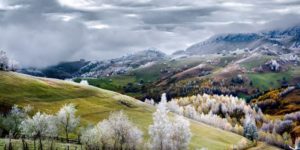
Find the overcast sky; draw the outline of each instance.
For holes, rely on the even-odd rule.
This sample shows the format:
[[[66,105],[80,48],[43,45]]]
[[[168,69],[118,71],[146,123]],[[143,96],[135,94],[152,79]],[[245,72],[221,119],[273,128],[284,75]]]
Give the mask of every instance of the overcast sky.
[[[24,66],[32,66],[41,67],[57,63],[61,61],[74,60],[82,58],[90,60],[100,60],[118,57],[122,55],[149,48],[156,48],[166,53],[171,53],[177,50],[185,49],[192,44],[199,42],[215,34],[230,32],[250,32],[261,30],[290,26],[296,24],[300,19],[300,0],[185,0],[0,0],[0,49],[8,52],[10,56],[17,60]]]

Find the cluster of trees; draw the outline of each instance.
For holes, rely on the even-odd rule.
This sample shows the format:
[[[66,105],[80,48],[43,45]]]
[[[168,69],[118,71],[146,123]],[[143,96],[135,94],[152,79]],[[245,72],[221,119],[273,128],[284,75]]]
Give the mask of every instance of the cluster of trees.
[[[294,139],[297,137],[291,137],[291,132],[295,127],[300,125],[300,112],[297,112],[285,115],[283,120],[274,120],[276,121],[269,120],[265,117],[260,108],[255,105],[249,105],[242,99],[236,98],[238,97],[219,95],[210,95],[205,94],[201,95],[171,99],[166,105],[170,111],[175,113],[210,125],[216,127],[242,135],[249,139],[253,141],[261,140],[266,142],[270,144],[278,146],[282,148],[288,148],[292,146],[295,141]],[[148,99],[144,102],[155,105],[153,101]]]
[[[270,144],[272,144],[283,148],[287,148],[293,144],[291,143],[296,143],[297,145],[297,141],[295,139],[300,135],[294,135],[292,134],[297,127],[298,126],[300,125],[300,112],[294,112],[296,113],[286,114],[282,120],[276,119],[278,120],[273,121],[273,120],[268,121],[268,120],[263,123],[261,128],[260,135],[261,140],[262,140]]]
[[[255,120],[258,121],[263,120],[263,114],[258,107],[253,107],[247,104],[246,104],[245,100],[237,98],[238,97],[219,95],[212,95],[202,94],[204,95],[199,95],[174,99],[168,102],[168,107],[171,111],[185,116],[191,118],[197,118],[209,124],[213,125],[215,124],[221,128],[225,129],[230,125],[234,127],[236,125],[242,125],[247,114],[252,114],[250,115],[255,116]],[[206,118],[215,118],[213,119],[204,119]],[[231,130],[230,126],[227,130]]]
[[[246,104],[244,100],[232,96],[216,95],[210,95],[205,94],[201,95],[193,96],[175,99],[171,99],[166,105],[168,109],[172,112],[192,119],[198,121],[202,122],[221,129],[237,133],[243,135],[249,139],[254,141],[258,139],[258,130],[256,124],[258,121],[263,120],[263,115],[259,108],[255,107],[252,108],[251,106]],[[148,99],[144,102],[151,104],[153,104],[153,100],[148,100]]]
[[[1,51],[0,52],[0,71],[3,70],[1,71],[6,71],[10,70],[13,71],[17,70],[18,66],[18,64],[15,60],[11,59],[9,59],[6,53],[7,52]]]
[[[169,117],[166,98],[164,93],[161,102],[157,105],[157,109],[153,116],[153,124],[149,126],[148,130],[150,137],[148,142],[143,142],[143,132],[121,111],[111,113],[107,120],[106,119],[93,126],[89,126],[84,129],[79,130],[80,118],[75,115],[77,110],[73,104],[64,105],[55,115],[38,112],[32,115],[32,106],[27,106],[22,109],[15,105],[6,115],[0,117],[0,121],[1,129],[5,129],[4,134],[9,135],[9,139],[14,138],[21,138],[22,140],[23,149],[28,149],[28,140],[32,140],[34,149],[56,149],[55,143],[59,138],[59,136],[64,136],[66,142],[70,142],[69,137],[70,133],[73,133],[78,136],[78,143],[84,145],[86,149],[94,150],[101,149],[141,149],[180,150],[187,149],[192,135],[189,128],[189,121],[182,116],[178,115]],[[12,145],[11,140],[9,140],[8,149],[12,149]],[[45,140],[49,143],[46,147],[45,145]]]
[[[109,118],[100,122],[96,125],[83,131],[81,138],[81,142],[86,145],[87,149],[136,149],[140,146],[143,141],[143,135],[142,131],[135,126],[122,111],[118,112],[115,112],[110,114]]]
[[[75,116],[77,110],[73,104],[65,105],[54,115],[38,112],[32,116],[27,114],[32,110],[32,107],[28,106],[22,109],[16,105],[12,107],[11,111],[5,116],[1,116],[1,126],[9,136],[9,138],[19,138],[17,137],[32,139],[34,143],[34,150],[36,147],[36,140],[38,140],[39,144],[38,148],[42,150],[43,148],[43,144],[42,140],[46,138],[50,139],[52,141],[50,146],[52,150],[54,141],[59,135],[59,133],[64,133],[67,141],[69,141],[69,134],[75,131],[79,124],[80,118]],[[23,139],[23,148],[25,148],[27,144]],[[11,143],[7,144],[11,146]]]
[[[143,141],[143,132],[134,125],[122,111],[110,114],[109,118],[98,123],[98,124],[87,129],[82,133],[81,139],[82,143],[86,145],[87,149],[142,149],[165,150],[180,150],[187,149],[191,138],[191,133],[189,127],[189,121],[185,119],[181,116],[175,116],[174,118],[170,118],[168,112],[166,98],[164,93],[161,102],[157,105],[157,109],[153,116],[153,124],[149,126],[149,132],[150,138],[147,145],[142,145]]]

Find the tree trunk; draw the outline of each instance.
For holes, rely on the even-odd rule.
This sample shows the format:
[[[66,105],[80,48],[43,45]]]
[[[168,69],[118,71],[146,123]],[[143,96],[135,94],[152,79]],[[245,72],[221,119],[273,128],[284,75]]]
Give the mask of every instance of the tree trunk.
[[[36,150],[36,139],[34,137],[34,150]]]
[[[68,132],[67,128],[65,129],[66,137],[66,142],[69,143]]]
[[[39,141],[39,146],[40,148],[38,149],[43,150],[42,142],[42,138],[40,136]]]
[[[53,138],[51,139],[50,150],[53,150],[53,146],[54,140]]]
[[[10,136],[9,141],[8,150],[13,150],[11,141],[11,137]]]
[[[22,149],[25,150],[26,150],[26,143],[23,136],[22,137]]]

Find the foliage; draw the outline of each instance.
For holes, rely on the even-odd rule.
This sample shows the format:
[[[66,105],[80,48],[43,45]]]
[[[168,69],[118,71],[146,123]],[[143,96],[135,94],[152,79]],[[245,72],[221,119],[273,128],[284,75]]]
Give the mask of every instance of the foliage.
[[[100,120],[107,119],[111,112],[123,110],[144,133],[144,138],[149,139],[148,127],[152,122],[152,114],[155,110],[153,106],[147,105],[130,97],[113,92],[97,88],[82,86],[81,85],[58,80],[42,78],[37,78],[17,73],[7,72],[0,72],[0,100],[1,104],[17,104],[23,107],[29,104],[34,106],[33,111],[34,112],[40,111],[49,114],[55,114],[64,104],[73,103],[78,110],[76,115],[80,116],[80,123],[84,126],[89,124],[96,123]],[[209,149],[221,149],[237,143],[244,137],[232,133],[216,129],[216,128],[197,122],[191,120],[190,125],[190,129],[193,134],[189,146],[190,149],[194,149],[198,147],[206,147]],[[128,107],[120,103],[120,100],[125,100],[135,107]],[[70,139],[75,140],[75,135],[78,131],[75,133],[70,135]],[[0,149],[2,149],[4,145],[0,145]]]
[[[142,133],[137,127],[133,125],[133,123],[129,121],[128,117],[121,111],[119,112],[115,112],[110,115],[108,119],[98,123],[95,127],[88,129],[84,131],[81,138],[82,142],[86,145],[87,149],[136,149],[142,142]]]
[[[57,113],[57,120],[59,128],[65,133],[66,138],[67,142],[69,138],[69,133],[74,131],[79,124],[80,120],[80,118],[75,116],[75,114],[77,110],[73,104],[66,104],[68,105],[64,105]]]
[[[205,94],[201,95],[187,97],[184,97],[176,99],[172,99],[167,105],[169,110],[173,112],[178,114],[182,114],[187,117],[193,119],[224,129],[231,131],[235,125],[243,125],[243,119],[245,118],[245,114],[249,113],[253,115],[257,121],[261,122],[265,119],[263,115],[259,108],[253,108],[249,105],[245,103],[244,99],[239,99],[236,97],[230,96],[226,96],[210,95]]]
[[[244,136],[249,139],[253,141],[258,139],[258,133],[256,125],[255,120],[252,116],[247,115],[244,123]]]
[[[4,51],[0,51],[0,70],[4,70],[4,71],[8,70],[9,66],[9,61],[8,57],[7,57],[5,52]]]
[[[2,51],[0,51],[0,72],[1,70],[4,71],[15,71],[17,70],[19,66],[18,67],[18,62],[12,59],[7,56],[6,52]]]
[[[56,124],[56,119],[54,116],[45,114],[43,113],[37,112],[32,118],[28,117],[28,118],[21,122],[20,128],[22,132],[22,134],[26,135],[28,137],[32,137],[34,140],[35,142],[35,139],[39,139],[39,149],[43,150],[42,138],[45,137],[56,137],[58,134],[58,132]]]
[[[188,149],[188,145],[191,138],[191,133],[189,127],[189,121],[188,121],[181,116],[176,116],[174,121],[171,120],[168,116],[167,104],[166,100],[166,96],[167,95],[163,94],[161,100],[161,101],[157,106],[157,110],[153,115],[153,124],[149,126],[150,144],[150,149],[161,150],[175,149],[174,150]]]
[[[6,131],[10,132],[13,136],[13,137],[17,137],[20,133],[20,129],[19,127],[23,119],[25,119],[27,115],[27,111],[26,113],[23,109],[21,109],[16,105],[14,105],[6,116],[7,117],[4,117],[2,121],[3,127]]]

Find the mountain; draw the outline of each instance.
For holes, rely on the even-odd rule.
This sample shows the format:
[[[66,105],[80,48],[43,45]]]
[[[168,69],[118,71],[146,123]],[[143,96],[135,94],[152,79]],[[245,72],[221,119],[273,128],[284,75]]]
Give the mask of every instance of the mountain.
[[[171,97],[194,95],[199,93],[218,94],[227,94],[237,96],[244,98],[248,101],[266,92],[271,89],[277,89],[282,87],[293,86],[300,82],[300,51],[297,47],[299,40],[299,31],[300,27],[295,26],[290,28],[256,33],[241,34],[226,34],[215,36],[208,40],[195,45],[198,49],[182,51],[182,50],[176,52],[162,60],[130,70],[126,74],[113,75],[96,79],[87,79],[91,85],[117,91],[125,94],[129,94],[139,99],[152,98],[159,100],[160,94],[165,92]],[[199,48],[207,47],[207,49],[201,49]]]
[[[300,82],[300,57],[299,44],[300,26],[290,27],[290,28],[253,33],[225,34],[215,36],[206,41],[196,44],[184,51],[180,50],[168,56],[156,50],[147,50],[107,61],[87,61],[83,67],[79,67],[72,76],[78,82],[82,79],[86,79],[91,85],[115,91],[132,96],[139,99],[149,98],[153,98],[159,101],[160,96],[164,91],[171,97],[194,95],[199,93],[218,94],[228,94],[245,98],[249,101],[254,98],[272,89],[277,89],[282,87],[293,86]],[[32,72],[36,74],[43,73],[42,71],[33,70]],[[58,73],[59,75],[64,73]]]
[[[78,77],[98,77],[109,76],[113,75],[124,74],[133,69],[162,60],[167,58],[166,54],[154,49],[150,49],[148,50],[144,50],[118,58],[108,60],[104,61],[88,61],[82,60],[78,61],[62,62],[56,65],[40,69],[34,68],[22,68],[19,72],[31,75],[45,77],[63,79]]]
[[[212,37],[206,41],[195,44],[187,48],[185,52],[190,55],[199,55],[206,54],[221,53],[225,53],[229,51],[234,51],[238,49],[243,49],[252,50],[256,49],[260,47],[266,47],[279,46],[283,49],[300,49],[300,26],[297,26],[285,29],[281,29],[264,32],[256,33],[247,33],[227,34],[217,35]]]
[[[0,71],[0,101],[1,111],[5,111],[13,105],[16,104],[20,106],[25,106],[29,104],[33,106],[35,112],[40,111],[51,114],[57,112],[61,106],[67,103],[71,103],[75,104],[77,109],[79,110],[77,115],[81,116],[81,122],[83,126],[93,124],[108,117],[111,111],[123,110],[136,125],[144,132],[144,136],[148,138],[148,128],[152,121],[152,114],[155,110],[153,106],[147,104],[128,96],[122,95],[118,93],[90,86],[81,85],[73,82],[37,77],[16,73]],[[220,149],[227,148],[242,141],[247,141],[242,136],[206,125],[202,123],[190,120],[191,131],[193,134],[189,149],[195,149],[201,147],[205,147],[209,149]],[[4,145],[0,144],[0,148]]]
[[[149,49],[149,50],[140,51],[135,53],[118,58],[105,61],[100,61],[90,62],[85,66],[81,68],[80,69],[78,73],[79,73],[81,77],[98,77],[109,76],[113,75],[124,74],[131,70],[138,68],[142,66],[156,62],[167,58],[165,54],[157,50],[153,49]]]

